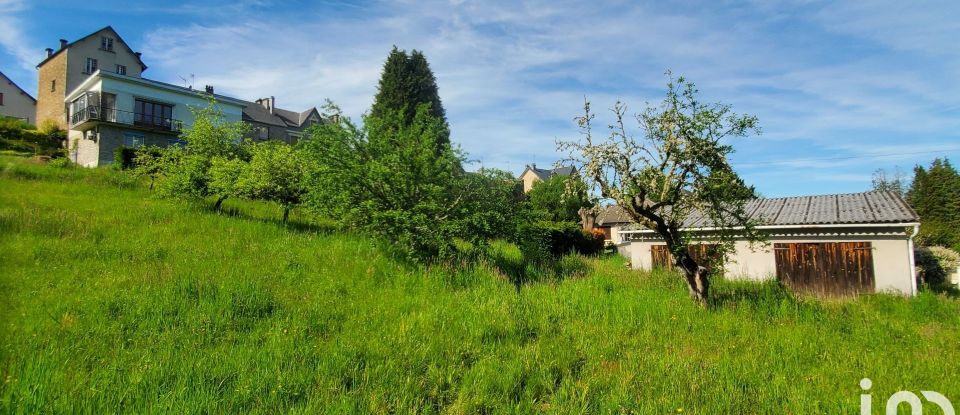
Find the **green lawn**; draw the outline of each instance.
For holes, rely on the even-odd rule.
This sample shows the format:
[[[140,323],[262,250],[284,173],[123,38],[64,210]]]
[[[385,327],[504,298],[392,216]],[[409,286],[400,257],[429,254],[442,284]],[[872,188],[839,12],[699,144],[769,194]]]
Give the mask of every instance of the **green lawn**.
[[[280,208],[262,204],[229,204],[238,215],[223,215],[180,202],[153,199],[143,187],[115,172],[32,166],[12,157],[0,160],[0,405],[2,412],[351,413],[859,413],[862,377],[873,379],[874,413],[881,413],[886,398],[899,389],[940,391],[960,407],[960,301],[929,294],[910,299],[879,295],[844,301],[797,300],[773,284],[716,283],[716,304],[708,310],[694,306],[678,276],[627,271],[619,257],[588,261],[587,276],[524,285],[519,291],[492,268],[479,266],[460,271],[415,268],[393,260],[368,238],[327,232],[322,227],[279,225]]]

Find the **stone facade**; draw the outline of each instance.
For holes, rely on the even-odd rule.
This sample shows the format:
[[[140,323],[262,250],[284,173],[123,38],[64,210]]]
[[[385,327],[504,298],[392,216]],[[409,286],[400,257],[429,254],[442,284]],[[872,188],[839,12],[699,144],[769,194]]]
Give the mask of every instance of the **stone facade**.
[[[42,65],[38,67],[38,82],[36,114],[37,126],[49,119],[55,121],[60,128],[66,130],[68,126],[66,116],[64,99],[66,94],[66,79],[69,50],[66,50],[48,60]]]
[[[85,165],[78,160],[83,160],[88,162],[96,160],[98,165],[104,165],[112,163],[114,159],[114,154],[117,149],[123,146],[132,148],[147,145],[152,145],[160,147],[166,147],[177,142],[178,138],[176,134],[159,132],[109,125],[100,125],[94,135],[95,141],[81,138],[81,146],[88,149],[89,154],[77,154],[78,164]]]

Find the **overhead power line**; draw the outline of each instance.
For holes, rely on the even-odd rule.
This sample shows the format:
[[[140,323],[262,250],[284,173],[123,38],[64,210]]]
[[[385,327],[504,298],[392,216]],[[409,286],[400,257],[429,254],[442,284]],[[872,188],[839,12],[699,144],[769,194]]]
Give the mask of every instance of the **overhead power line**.
[[[912,152],[887,153],[879,154],[870,154],[851,156],[845,156],[821,158],[804,158],[777,160],[772,160],[758,161],[739,163],[735,162],[731,164],[739,167],[746,166],[764,165],[787,164],[800,162],[823,161],[833,161],[857,159],[866,159],[886,157],[897,156],[942,153],[960,151],[960,147],[955,148],[947,148],[935,150]]]

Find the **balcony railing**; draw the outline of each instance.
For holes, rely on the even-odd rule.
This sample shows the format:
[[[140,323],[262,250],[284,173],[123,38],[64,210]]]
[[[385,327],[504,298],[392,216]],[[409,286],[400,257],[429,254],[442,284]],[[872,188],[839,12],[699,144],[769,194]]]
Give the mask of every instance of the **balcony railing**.
[[[75,110],[71,117],[71,126],[75,126],[90,121],[97,121],[137,126],[144,128],[164,131],[177,132],[181,131],[183,123],[179,120],[160,116],[143,114],[134,112],[96,106],[88,106]]]

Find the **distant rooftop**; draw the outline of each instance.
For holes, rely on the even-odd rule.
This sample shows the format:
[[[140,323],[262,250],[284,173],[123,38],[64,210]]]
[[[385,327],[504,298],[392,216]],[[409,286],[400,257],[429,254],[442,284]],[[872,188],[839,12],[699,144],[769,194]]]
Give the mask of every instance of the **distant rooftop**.
[[[524,171],[521,175],[525,174],[528,170],[533,172],[538,178],[542,180],[546,180],[555,175],[568,176],[572,174],[575,170],[573,166],[563,166],[558,168],[546,169],[537,168],[536,164],[530,164],[532,165],[527,165]]]

